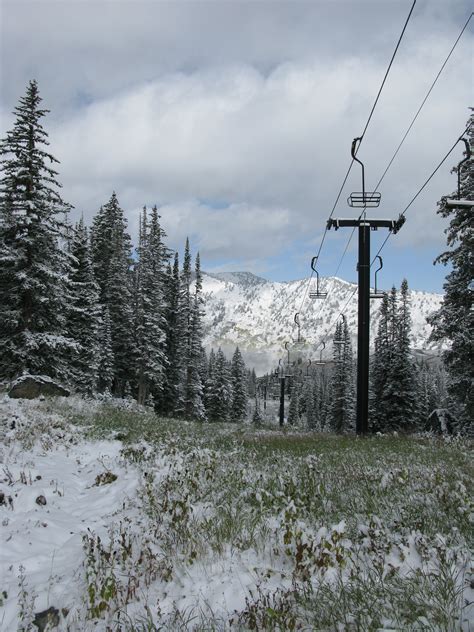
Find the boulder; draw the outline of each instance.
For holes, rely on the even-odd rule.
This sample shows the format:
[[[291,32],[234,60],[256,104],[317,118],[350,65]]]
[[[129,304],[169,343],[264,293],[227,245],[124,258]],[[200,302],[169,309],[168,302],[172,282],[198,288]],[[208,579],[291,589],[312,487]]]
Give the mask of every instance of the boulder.
[[[70,396],[70,391],[48,376],[24,375],[14,381],[8,393],[10,398],[17,398],[34,399],[43,396],[53,397],[60,396]]]

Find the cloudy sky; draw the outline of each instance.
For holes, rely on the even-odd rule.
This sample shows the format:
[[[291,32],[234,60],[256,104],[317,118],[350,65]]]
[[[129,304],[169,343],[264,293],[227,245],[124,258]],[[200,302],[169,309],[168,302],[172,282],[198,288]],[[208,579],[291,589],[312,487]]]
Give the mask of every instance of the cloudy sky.
[[[180,250],[187,234],[195,251],[199,248],[205,270],[249,270],[276,281],[305,277],[349,163],[351,140],[361,133],[413,0],[323,0],[282,2],[95,0],[0,0],[1,47],[0,130],[2,137],[13,121],[11,112],[30,78],[36,78],[49,113],[45,126],[50,135],[51,149],[58,159],[64,198],[75,206],[73,219],[83,213],[88,222],[115,189],[128,218],[132,236],[136,231],[138,212],[143,205],[159,205],[169,245]],[[470,2],[462,0],[418,0],[400,49],[358,155],[366,164],[367,189],[375,186],[470,13]],[[381,185],[382,204],[374,213],[379,217],[397,217],[465,127],[472,99],[472,19],[393,165]],[[436,200],[456,187],[450,167],[461,159],[461,145],[408,212],[406,225],[384,248],[384,285],[398,284],[405,275],[413,288],[440,291],[446,269],[431,262],[444,246],[443,221],[436,216]],[[348,237],[347,229],[329,233],[320,258],[320,274],[333,275]],[[351,190],[360,190],[360,169],[354,168],[333,217],[353,216],[345,200]],[[338,275],[355,280],[356,244],[354,240]],[[373,252],[386,234],[373,232]]]

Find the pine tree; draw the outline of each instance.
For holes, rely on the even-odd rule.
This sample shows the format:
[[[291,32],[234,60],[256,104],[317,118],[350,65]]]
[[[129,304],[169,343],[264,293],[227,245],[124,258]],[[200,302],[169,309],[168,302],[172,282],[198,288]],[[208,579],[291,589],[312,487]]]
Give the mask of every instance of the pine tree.
[[[305,415],[308,429],[314,429],[316,425],[315,420],[314,397],[314,380],[313,376],[310,376],[304,381],[300,400],[302,404],[300,407],[300,414]]]
[[[385,431],[388,427],[388,421],[389,411],[386,404],[385,395],[393,352],[393,347],[389,335],[389,297],[386,292],[382,299],[379,312],[380,317],[377,335],[374,342],[374,353],[370,368],[370,408],[369,412],[370,418],[370,427],[373,432],[380,432]]]
[[[148,223],[146,207],[142,213],[138,253],[139,257],[136,274],[136,302],[135,320],[137,385],[138,389],[137,400],[139,404],[144,404],[150,394],[155,398],[161,394],[163,387],[165,368],[167,363],[165,346],[166,338],[166,329],[164,295],[164,272],[167,254],[162,241],[163,232],[160,225],[158,212],[156,206],[152,209],[150,222]]]
[[[334,432],[346,432],[353,429],[355,420],[354,411],[355,398],[354,387],[354,372],[351,340],[345,317],[341,324],[340,320],[337,324],[334,339],[334,369],[332,381],[332,396],[331,417],[330,421],[331,427]]]
[[[216,355],[214,349],[211,349],[209,356],[206,374],[206,380],[204,383],[204,394],[203,392],[205,409],[208,417],[211,421],[212,416],[213,394],[212,396],[215,373]]]
[[[435,340],[450,340],[450,348],[442,354],[449,375],[448,390],[453,411],[457,414],[458,421],[457,430],[472,436],[474,432],[474,392],[473,388],[474,378],[474,340],[472,334],[474,327],[473,289],[474,269],[474,235],[472,215],[472,207],[466,206],[448,209],[445,196],[439,203],[438,214],[450,220],[449,226],[446,231],[448,249],[436,258],[435,263],[450,264],[452,269],[447,276],[443,287],[445,292],[441,308],[428,320],[433,326],[431,338]],[[460,181],[461,198],[474,200],[474,162],[472,158],[461,166]],[[474,154],[474,115],[472,112],[469,121],[470,126],[468,137],[471,150]]]
[[[131,245],[130,237],[126,231],[126,220],[115,193],[113,193],[108,203],[102,207],[93,221],[91,232],[91,245],[94,274],[100,289],[100,300],[103,307],[107,307],[110,317],[112,348],[114,359],[114,371],[113,390],[116,395],[123,396],[126,382],[133,383],[135,376],[135,350],[133,308],[134,308]]]
[[[57,190],[60,186],[56,179],[57,173],[50,165],[59,161],[44,149],[48,144],[48,136],[40,122],[48,111],[40,108],[41,99],[36,81],[30,81],[25,94],[14,111],[16,118],[14,125],[0,144],[0,306],[0,377],[12,378],[22,373],[43,374],[62,379],[68,378],[67,360],[69,352],[75,348],[75,341],[67,336],[66,325],[69,298],[68,279],[70,267],[66,252],[60,247],[64,233],[64,225],[59,218],[71,207],[62,200]]]
[[[390,408],[389,419],[390,429],[397,430],[412,430],[415,422],[416,406],[416,374],[414,368],[414,363],[410,355],[410,338],[411,322],[407,281],[404,279],[401,286],[400,305],[394,316],[394,341],[392,358],[389,369],[385,391],[385,401],[389,403]]]
[[[210,385],[208,408],[208,416],[210,421],[218,421],[225,422],[229,421],[230,417],[232,401],[232,388],[228,365],[225,357],[220,347],[215,357],[215,361],[212,373],[212,381]]]
[[[201,320],[202,314],[201,307],[202,299],[201,295],[202,291],[202,280],[200,266],[199,252],[196,257],[195,268],[195,289],[192,303],[190,319],[190,336],[188,356],[188,362],[186,370],[185,410],[186,418],[201,421],[205,420],[206,416],[204,401],[204,391],[201,379],[202,343],[202,331]]]
[[[105,304],[102,309],[99,331],[99,338],[100,342],[98,362],[98,388],[100,392],[111,394],[114,376],[114,357],[112,347],[112,343],[111,322],[108,308]]]
[[[232,360],[231,369],[232,388],[233,394],[231,413],[231,420],[236,423],[245,422],[247,415],[247,374],[244,360],[238,347],[236,347]]]
[[[187,397],[187,376],[191,350],[192,312],[191,287],[191,256],[190,251],[189,240],[187,237],[186,241],[183,265],[179,280],[178,312],[177,321],[178,340],[177,357],[177,367],[179,372],[178,391],[175,407],[175,412],[181,416],[185,413]]]
[[[292,387],[290,401],[288,412],[288,425],[298,425],[300,420],[299,407],[300,385],[296,380]]]
[[[68,319],[68,328],[69,334],[78,344],[77,349],[72,353],[69,361],[73,382],[78,390],[91,395],[97,389],[99,362],[99,329],[101,325],[101,314],[99,302],[99,290],[94,278],[89,245],[88,232],[82,218],[76,225],[71,242],[71,301]]]
[[[172,269],[169,265],[165,280],[166,330],[166,354],[168,361],[165,377],[163,391],[158,408],[162,412],[169,415],[183,409],[183,401],[179,402],[180,390],[180,370],[179,351],[180,347],[179,310],[179,291],[180,287],[179,268],[179,257],[176,251],[174,258],[174,263]]]
[[[255,402],[254,409],[252,417],[252,422],[255,426],[259,426],[263,423],[264,419],[262,414],[259,400],[257,392],[255,394]]]

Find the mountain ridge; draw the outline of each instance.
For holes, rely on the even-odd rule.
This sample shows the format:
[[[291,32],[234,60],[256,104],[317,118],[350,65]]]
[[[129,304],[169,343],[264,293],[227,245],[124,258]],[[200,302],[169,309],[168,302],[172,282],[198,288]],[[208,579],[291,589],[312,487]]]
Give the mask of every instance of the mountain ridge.
[[[300,312],[301,335],[305,340],[305,344],[298,348],[298,354],[306,358],[319,356],[319,345],[324,339],[326,343],[325,354],[331,355],[331,341],[338,315],[349,299],[345,313],[355,349],[357,330],[357,294],[349,301],[350,296],[357,286],[338,277],[320,277],[320,290],[328,293],[326,300],[310,299],[308,290],[315,289],[316,280],[312,279],[308,288],[308,279],[280,282],[267,280],[249,272],[233,272],[203,273],[203,319],[204,343],[207,348],[220,346],[229,352],[238,345],[247,361],[266,371],[284,355],[284,341],[296,342],[298,330],[294,320],[295,313]],[[412,322],[411,347],[437,354],[442,346],[429,340],[431,328],[426,321],[426,317],[441,306],[442,295],[423,291],[409,290]],[[378,329],[380,300],[371,300],[371,338],[372,344]]]

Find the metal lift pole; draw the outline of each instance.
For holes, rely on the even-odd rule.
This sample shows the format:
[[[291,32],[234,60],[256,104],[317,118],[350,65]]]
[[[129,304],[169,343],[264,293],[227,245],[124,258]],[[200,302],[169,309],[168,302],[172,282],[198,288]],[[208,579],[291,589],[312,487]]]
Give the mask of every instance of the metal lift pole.
[[[387,228],[393,233],[397,233],[405,221],[405,217],[401,216],[396,220],[359,218],[361,219],[328,219],[328,229],[333,228],[358,227],[359,231],[358,289],[358,328],[357,371],[357,407],[356,430],[358,434],[366,434],[368,430],[368,401],[369,379],[369,354],[370,310],[370,231],[380,228]]]
[[[280,375],[280,400],[279,419],[279,423],[280,427],[283,427],[284,423],[284,416],[285,394],[285,378],[283,374],[281,377]]]
[[[361,221],[359,225],[359,248],[358,271],[358,335],[357,358],[357,406],[356,429],[357,434],[366,434],[368,430],[368,417],[369,367],[369,334],[370,316],[370,223]]]

